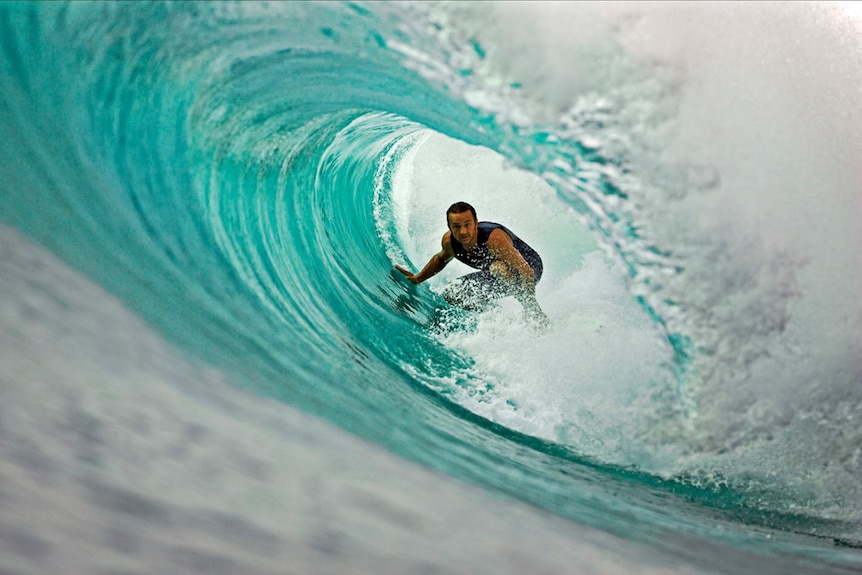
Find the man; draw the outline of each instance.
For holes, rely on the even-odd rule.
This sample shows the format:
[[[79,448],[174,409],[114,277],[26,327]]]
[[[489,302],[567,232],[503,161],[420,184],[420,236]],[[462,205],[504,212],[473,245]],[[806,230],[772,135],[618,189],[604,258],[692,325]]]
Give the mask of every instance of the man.
[[[418,284],[437,274],[454,258],[480,271],[463,276],[448,286],[442,295],[451,304],[470,310],[482,310],[495,299],[512,295],[522,304],[527,319],[544,325],[548,324],[548,318],[541,309],[535,297],[535,287],[543,272],[543,263],[538,253],[504,226],[490,222],[478,222],[475,210],[469,203],[457,202],[446,211],[448,231],[443,235],[441,251],[434,255],[419,273],[415,274],[400,266],[395,266],[411,283]]]

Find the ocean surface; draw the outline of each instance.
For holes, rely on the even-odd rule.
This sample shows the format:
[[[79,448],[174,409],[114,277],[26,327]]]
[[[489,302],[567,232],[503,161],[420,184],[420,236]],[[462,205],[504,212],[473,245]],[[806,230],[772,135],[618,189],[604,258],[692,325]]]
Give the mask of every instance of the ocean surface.
[[[0,4],[0,574],[280,573],[303,574],[862,573],[862,16],[853,5],[822,3],[288,3],[37,2]],[[546,332],[530,327],[513,299],[475,316],[449,308],[439,293],[468,268],[457,262],[419,287],[407,283],[394,265],[419,270],[440,247],[447,207],[457,200],[473,203],[481,219],[504,223],[542,255],[546,270],[536,294],[552,323]]]

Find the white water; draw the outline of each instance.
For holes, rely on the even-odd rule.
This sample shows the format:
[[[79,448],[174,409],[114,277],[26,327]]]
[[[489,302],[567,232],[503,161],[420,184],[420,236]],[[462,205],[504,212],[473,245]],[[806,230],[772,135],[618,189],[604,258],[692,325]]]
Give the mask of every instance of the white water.
[[[656,430],[653,439],[675,455],[654,471],[729,474],[757,484],[777,476],[787,489],[822,494],[815,505],[830,507],[837,517],[859,517],[858,503],[862,436],[855,422],[862,414],[862,308],[858,296],[862,291],[862,116],[862,34],[844,9],[826,4],[675,3],[591,3],[446,4],[435,13],[444,26],[441,36],[453,46],[477,43],[485,57],[453,48],[452,61],[466,60],[474,72],[468,79],[445,80],[478,107],[520,123],[541,122],[563,135],[583,138],[568,119],[589,108],[610,110],[610,124],[587,134],[606,157],[619,157],[628,170],[608,172],[628,197],[617,209],[634,223],[641,238],[632,244],[621,234],[612,235],[630,260],[655,260],[645,245],[662,254],[656,266],[641,265],[627,289],[646,298],[670,331],[692,341],[693,360],[686,373],[681,402],[691,410],[678,425]],[[471,190],[470,175],[440,182],[439,174],[416,174],[412,178],[428,189],[411,191],[409,207],[418,214],[409,227],[417,248],[409,257],[418,267],[432,254],[444,227],[441,215],[451,201],[488,194],[489,204],[477,206],[480,218],[503,221],[546,256],[556,241],[529,234],[541,226],[527,214],[553,215],[566,209],[546,205],[532,213],[529,200],[515,202],[493,190]],[[614,294],[614,279],[596,280],[599,265],[575,275],[585,252],[577,251],[553,273],[589,279]],[[530,362],[492,358],[468,341],[457,344],[518,381]],[[548,300],[551,317],[573,308],[574,299],[550,296],[560,276],[541,283],[538,297]],[[561,411],[556,403],[547,412],[520,424],[543,436]],[[521,401],[519,415],[536,412],[516,383],[506,390]],[[539,185],[524,184],[524,197],[555,202]],[[560,392],[551,384],[546,395],[532,387],[544,409]],[[442,157],[432,165],[457,165],[466,159]],[[508,411],[494,408],[492,418],[508,418]],[[587,402],[600,414],[607,405]],[[606,413],[620,416],[618,403]],[[623,384],[619,398],[631,398]],[[634,348],[649,356],[649,345]]]
[[[455,353],[465,354],[475,361],[469,373],[453,374],[444,381],[428,381],[431,386],[456,395],[457,401],[472,411],[506,427],[568,446],[606,462],[651,464],[643,460],[645,446],[638,441],[655,425],[656,410],[665,406],[646,405],[646,397],[671,389],[672,350],[632,295],[626,291],[623,276],[599,248],[588,229],[579,224],[579,218],[541,178],[508,165],[501,156],[486,149],[462,144],[437,134],[427,133],[404,156],[393,178],[393,203],[398,235],[410,265],[418,271],[439,248],[446,228],[445,210],[455,201],[467,201],[476,208],[479,219],[503,223],[538,251],[543,258],[545,273],[537,288],[537,298],[554,325],[548,333],[538,334],[520,319],[521,307],[512,297],[501,300],[498,307],[479,316],[475,330],[457,330],[439,337]],[[437,293],[452,279],[475,270],[455,260],[427,283]]]

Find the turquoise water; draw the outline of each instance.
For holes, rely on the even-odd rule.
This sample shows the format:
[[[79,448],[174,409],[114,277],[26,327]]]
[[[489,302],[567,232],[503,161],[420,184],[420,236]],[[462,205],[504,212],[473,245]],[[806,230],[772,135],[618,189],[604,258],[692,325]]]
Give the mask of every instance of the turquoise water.
[[[67,301],[67,285],[53,285],[37,270],[67,265],[105,290],[148,325],[127,328],[138,335],[152,328],[183,360],[206,366],[243,394],[299,408],[401,458],[498,496],[652,549],[696,572],[851,572],[862,569],[860,418],[862,414],[859,285],[858,113],[858,40],[836,10],[811,19],[810,7],[737,15],[712,9],[566,7],[560,14],[516,4],[192,3],[188,4],[38,3],[0,6],[2,222],[63,261],[41,264],[6,283],[6,362],[21,361],[14,342],[36,340],[24,304],[35,284],[41,297],[28,313],[46,318],[50,301]],[[446,205],[470,200],[483,218],[505,223],[542,254],[547,269],[537,296],[554,323],[548,334],[530,331],[513,301],[475,318],[447,311],[439,293],[445,282],[467,271],[455,264],[425,285],[413,287],[392,270],[395,263],[420,268],[440,244]],[[97,334],[117,326],[94,310],[73,317],[98,339],[68,362],[64,398],[89,393],[88,363],[110,366],[111,381],[133,381],[130,355],[107,353]],[[65,357],[36,345],[28,368],[4,371],[7,410],[34,414],[58,404],[39,365]],[[94,468],[70,458],[69,477],[151,494],[157,484],[114,473],[108,451]],[[50,531],[50,524],[17,522],[28,494],[14,492],[5,516],[26,538]],[[129,537],[147,536],[147,507],[125,512]],[[135,386],[185,385],[172,364]],[[19,547],[11,572],[35,572],[43,559]],[[751,32],[762,18],[778,18],[774,37]],[[759,55],[746,66],[732,59],[736,44]],[[16,437],[28,435],[27,420],[6,416]],[[89,416],[109,427],[112,410],[104,404]],[[75,555],[55,533],[52,556]],[[384,572],[373,563],[326,572]],[[309,450],[327,458],[336,452],[309,439]],[[428,329],[441,313],[452,321],[452,329]],[[31,380],[45,385],[30,400],[22,389]],[[800,40],[791,50],[781,32],[790,28]],[[248,508],[231,512],[253,523],[256,514]],[[418,513],[434,516],[416,490]],[[833,78],[834,91],[824,96],[817,86]],[[691,28],[703,27],[703,42],[693,42]],[[91,295],[83,310],[110,296]],[[8,232],[9,246],[28,242]],[[571,36],[588,20],[590,33]],[[160,437],[145,435],[154,453]],[[10,439],[3,459],[14,460]]]

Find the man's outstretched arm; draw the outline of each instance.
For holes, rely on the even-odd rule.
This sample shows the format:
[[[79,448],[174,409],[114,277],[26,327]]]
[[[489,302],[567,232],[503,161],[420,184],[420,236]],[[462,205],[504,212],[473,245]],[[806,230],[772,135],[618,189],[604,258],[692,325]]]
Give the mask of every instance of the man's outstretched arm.
[[[442,241],[442,247],[441,251],[433,255],[429,261],[418,274],[414,274],[402,266],[396,265],[395,268],[403,274],[410,281],[414,284],[419,284],[440,272],[449,262],[454,257],[454,253],[451,248],[451,244],[447,241],[449,236],[447,232]]]

